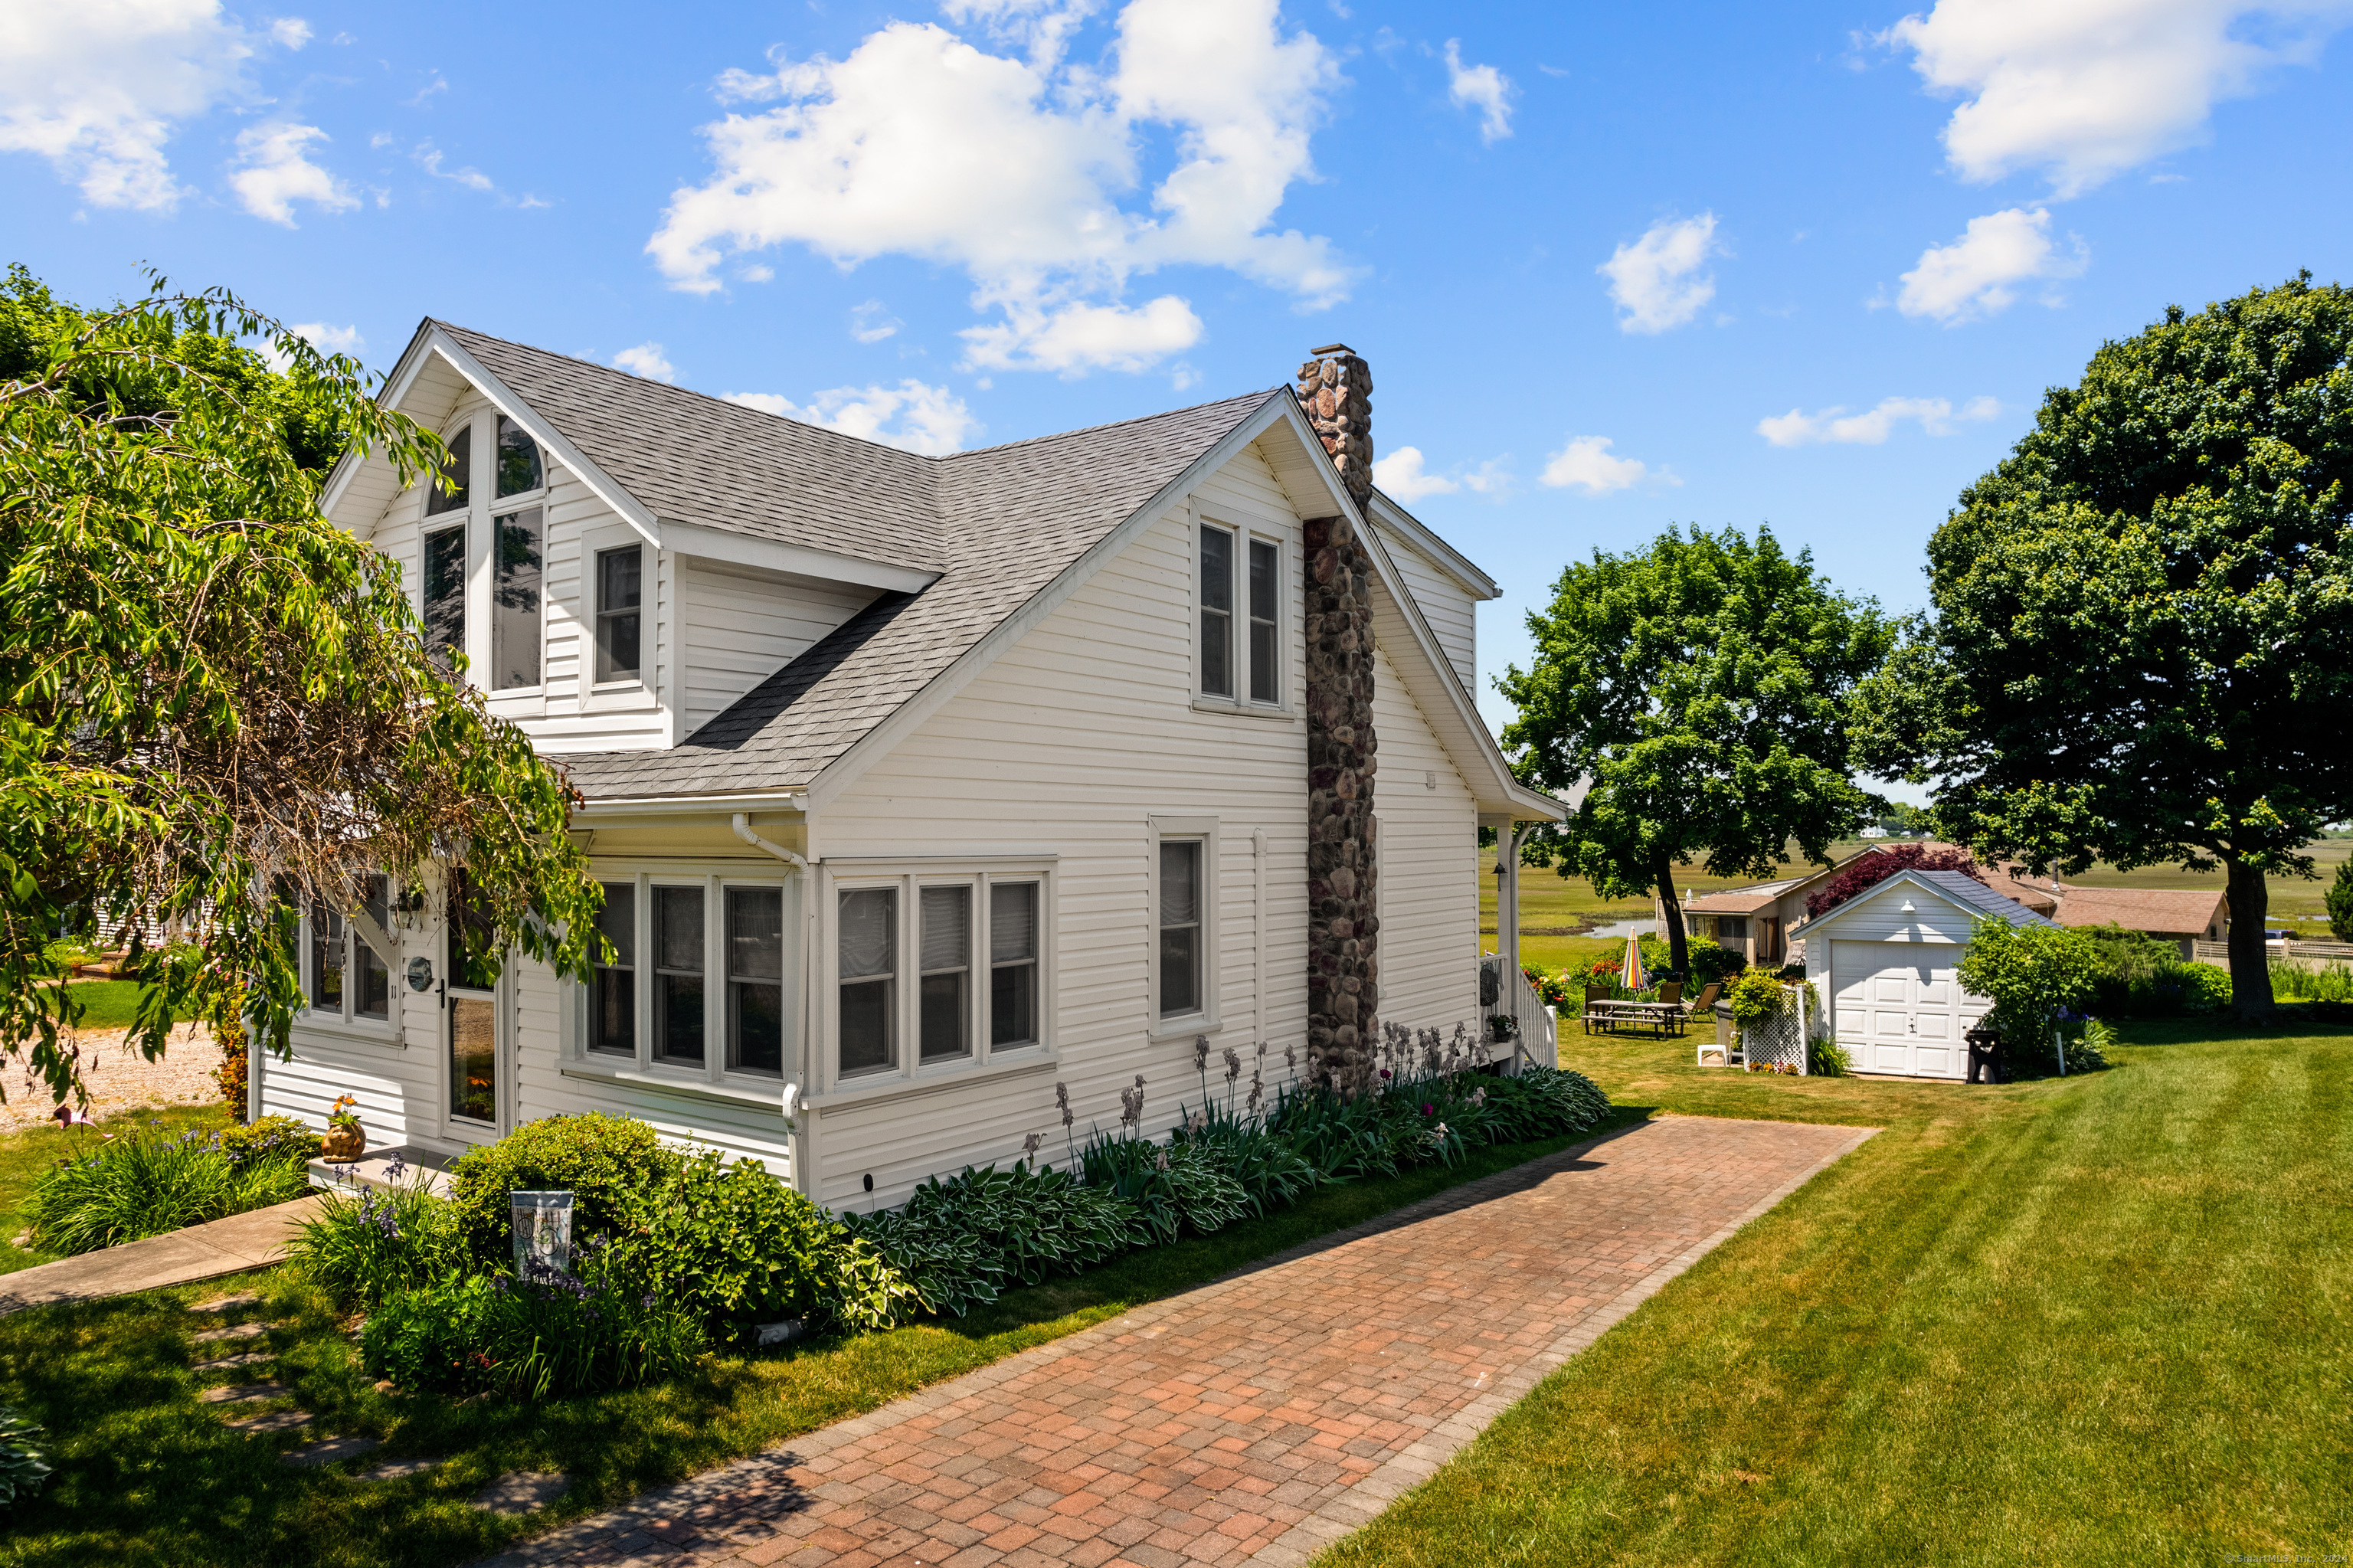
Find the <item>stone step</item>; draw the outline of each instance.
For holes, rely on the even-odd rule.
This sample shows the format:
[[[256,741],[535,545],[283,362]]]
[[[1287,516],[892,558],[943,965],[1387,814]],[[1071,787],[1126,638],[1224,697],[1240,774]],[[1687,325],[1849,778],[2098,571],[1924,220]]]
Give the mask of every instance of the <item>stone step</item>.
[[[258,1294],[248,1292],[218,1298],[215,1300],[190,1307],[187,1310],[193,1314],[223,1315],[260,1306],[263,1300]]]
[[[208,1404],[239,1403],[285,1395],[292,1392],[287,1385],[274,1382],[263,1382],[254,1383],[221,1385],[203,1389],[196,1394],[200,1403]]]
[[[474,1509],[509,1518],[525,1515],[561,1498],[570,1489],[569,1478],[560,1472],[506,1472],[480,1490],[470,1500]]]
[[[224,1421],[227,1429],[252,1435],[296,1430],[309,1425],[314,1418],[310,1413],[297,1409],[259,1414],[237,1420]]]
[[[274,1351],[264,1350],[238,1353],[195,1363],[190,1370],[198,1372],[216,1372],[241,1367],[272,1362],[277,1359]]]
[[[196,1344],[250,1340],[263,1336],[269,1331],[269,1325],[259,1322],[248,1322],[233,1326],[202,1331],[191,1336],[191,1342]]]
[[[314,1467],[357,1457],[375,1451],[383,1446],[379,1439],[353,1436],[345,1436],[317,1441],[282,1453],[278,1457],[282,1464],[302,1467]]]
[[[354,1474],[354,1478],[365,1482],[386,1482],[425,1473],[438,1467],[446,1461],[439,1458],[420,1456],[406,1458],[388,1459]]]

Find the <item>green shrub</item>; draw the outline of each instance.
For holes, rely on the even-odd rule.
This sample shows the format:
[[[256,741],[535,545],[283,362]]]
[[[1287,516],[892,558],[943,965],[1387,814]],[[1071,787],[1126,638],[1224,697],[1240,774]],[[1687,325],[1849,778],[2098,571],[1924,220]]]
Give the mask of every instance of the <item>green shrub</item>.
[[[754,1325],[792,1319],[830,1320],[850,1329],[880,1328],[902,1317],[914,1291],[875,1251],[828,1213],[747,1159],[730,1164],[714,1150],[681,1161],[669,1182],[648,1200],[641,1227],[614,1241],[609,1266],[614,1276],[685,1312],[713,1342],[747,1342]],[[575,1216],[575,1236],[584,1234]]]
[[[2001,1035],[2006,1064],[2013,1070],[2052,1055],[2054,1035],[2063,1020],[2094,995],[2105,959],[2100,943],[2082,931],[2049,925],[2017,926],[1998,916],[1988,915],[1975,921],[1970,943],[1956,968],[1963,990],[1991,1001],[1984,1022]]]
[[[1743,1029],[1751,1028],[1779,1013],[1789,1002],[1788,989],[1773,975],[1762,969],[1752,969],[1744,971],[1729,987],[1724,997],[1736,1023]]]
[[[578,1277],[549,1274],[526,1281],[505,1273],[468,1275],[387,1298],[367,1319],[360,1346],[367,1372],[413,1392],[491,1393],[512,1398],[539,1399],[632,1387],[686,1372],[702,1352],[697,1327],[690,1314],[610,1275],[593,1249],[587,1249]]]
[[[1808,1067],[1810,1076],[1837,1076],[1851,1075],[1853,1070],[1852,1054],[1831,1036],[1815,1036],[1808,1042]]]
[[[1024,1160],[1005,1170],[967,1168],[956,1177],[926,1181],[902,1207],[865,1216],[845,1216],[847,1223],[909,1280],[927,1310],[955,1317],[988,1301],[1014,1284],[1034,1284],[1095,1265],[1145,1243],[1146,1232],[1136,1208],[1106,1188],[1082,1184],[1071,1173],[1035,1168]]]
[[[290,1264],[329,1292],[343,1308],[373,1310],[394,1295],[425,1288],[436,1280],[465,1274],[470,1261],[459,1241],[452,1206],[430,1193],[422,1176],[413,1182],[401,1182],[396,1175],[394,1185],[356,1197],[343,1192],[329,1192],[317,1217],[303,1224],[288,1248]]]
[[[2336,963],[2308,965],[2274,959],[2268,966],[2275,998],[2335,1002],[2353,1001],[2353,966]]]
[[[323,1140],[297,1118],[274,1114],[253,1123],[229,1126],[219,1133],[219,1146],[234,1165],[242,1165],[258,1160],[290,1160],[305,1163],[318,1156]]]
[[[105,1142],[77,1157],[63,1160],[36,1176],[24,1209],[37,1242],[48,1251],[77,1255],[301,1197],[309,1190],[302,1160],[288,1149],[237,1163],[222,1150],[218,1135],[192,1130],[174,1137],[148,1131]]]
[[[1320,1174],[1290,1140],[1270,1130],[1256,1116],[1238,1116],[1210,1101],[1203,1111],[1193,1113],[1172,1137],[1197,1150],[1240,1185],[1253,1217],[1296,1202],[1313,1191],[1320,1182]]]
[[[451,1174],[451,1194],[460,1242],[479,1265],[495,1269],[512,1266],[512,1226],[509,1195],[515,1191],[569,1190],[575,1194],[574,1236],[622,1236],[639,1233],[648,1223],[654,1195],[677,1178],[685,1156],[659,1141],[652,1128],[641,1121],[600,1114],[553,1117],[524,1124],[501,1140],[474,1149],[459,1160]]]
[[[1080,1153],[1086,1185],[1113,1193],[1133,1206],[1151,1245],[1164,1245],[1185,1234],[1208,1235],[1250,1213],[1250,1202],[1240,1182],[1200,1149],[1179,1142],[1166,1147],[1143,1138],[1096,1136]]]
[[[28,1422],[11,1407],[0,1404],[0,1507],[11,1507],[37,1494],[50,1472],[46,1433],[42,1427]]]

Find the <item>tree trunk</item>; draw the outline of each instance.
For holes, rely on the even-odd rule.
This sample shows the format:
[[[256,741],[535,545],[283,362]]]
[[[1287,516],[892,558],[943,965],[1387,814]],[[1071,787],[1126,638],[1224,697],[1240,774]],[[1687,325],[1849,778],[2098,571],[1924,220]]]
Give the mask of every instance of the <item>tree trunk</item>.
[[[1670,967],[1687,980],[1690,977],[1685,925],[1680,903],[1676,895],[1672,877],[1672,866],[1662,857],[1656,867],[1656,882],[1663,915],[1664,932],[1670,947]]]
[[[2231,922],[2228,939],[2234,1012],[2241,1017],[2256,1021],[2268,1017],[2274,1007],[2264,937],[2269,889],[2263,874],[2225,855],[2228,904]]]

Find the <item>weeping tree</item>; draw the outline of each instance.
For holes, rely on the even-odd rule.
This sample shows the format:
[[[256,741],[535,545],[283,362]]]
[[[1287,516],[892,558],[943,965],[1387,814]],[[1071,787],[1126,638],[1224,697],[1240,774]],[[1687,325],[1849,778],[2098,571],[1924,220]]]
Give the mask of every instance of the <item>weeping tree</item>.
[[[2314,875],[2305,846],[2353,810],[2353,293],[2305,276],[2188,313],[2178,306],[2137,336],[2101,347],[2076,385],[2048,390],[2032,429],[1999,466],[1969,487],[1928,546],[1932,609],[1866,695],[1865,759],[1874,769],[1936,782],[1937,818],[1981,853],[2017,857],[2035,874],[2169,863],[2227,874],[2233,1007],[2247,1017],[2269,1012],[2273,996],[2263,938],[2270,875]]]
[[[1849,705],[1859,682],[1878,668],[1894,641],[1894,628],[1873,602],[1842,596],[1813,568],[1810,552],[1786,555],[1770,531],[1694,530],[1669,529],[1643,550],[1570,565],[1557,581],[1550,606],[1527,617],[1536,652],[1530,670],[1510,669],[1496,685],[1519,709],[1503,737],[1525,782],[1567,795],[1584,786],[1582,800],[1567,822],[1537,832],[1523,857],[1587,879],[1603,898],[1659,894],[1673,969],[1688,969],[1685,927],[1673,873],[1700,860],[1715,876],[1770,876],[1793,841],[1810,860],[1827,864],[1831,842],[1858,830],[1886,806],[1852,780]]]
[[[73,308],[16,267],[0,293],[0,1054],[26,1058],[60,1103],[81,1091],[70,1032],[79,1008],[53,979],[56,940],[128,948],[127,977],[143,985],[132,1042],[151,1058],[163,1052],[175,1015],[250,1029],[282,1055],[300,992],[290,913],[301,900],[355,912],[361,875],[384,873],[417,909],[452,883],[436,868],[464,865],[475,941],[491,957],[516,948],[575,974],[586,971],[599,894],[565,829],[575,797],[521,734],[428,661],[398,564],[324,519],[317,506],[322,478],[344,450],[383,453],[406,482],[444,458],[434,437],[371,401],[357,362],[327,355],[224,291],[175,294],[158,278],[146,297],[100,312]]]

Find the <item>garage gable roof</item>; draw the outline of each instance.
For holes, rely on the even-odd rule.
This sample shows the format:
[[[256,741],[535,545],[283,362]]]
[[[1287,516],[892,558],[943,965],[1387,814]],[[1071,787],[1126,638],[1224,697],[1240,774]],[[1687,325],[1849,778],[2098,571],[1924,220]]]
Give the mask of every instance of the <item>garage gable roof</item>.
[[[2053,926],[2057,923],[1998,893],[1961,872],[1907,869],[1892,876],[1831,909],[1792,926],[1787,935],[1792,938],[1833,925],[1848,915],[1880,903],[1891,890],[1907,885],[1917,887],[1973,916],[1996,916],[2017,927]]]

